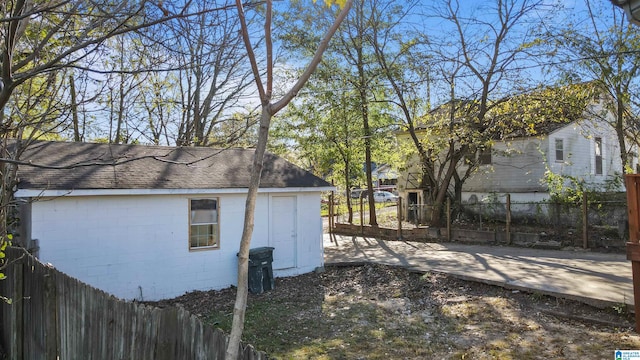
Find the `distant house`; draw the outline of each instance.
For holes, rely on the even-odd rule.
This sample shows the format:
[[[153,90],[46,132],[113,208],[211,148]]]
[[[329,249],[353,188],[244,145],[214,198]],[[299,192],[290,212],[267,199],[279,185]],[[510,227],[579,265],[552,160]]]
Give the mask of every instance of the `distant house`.
[[[485,198],[492,193],[511,193],[513,201],[541,201],[549,198],[549,190],[544,176],[551,174],[574,178],[588,185],[591,189],[603,191],[623,191],[622,182],[615,182],[623,173],[620,158],[620,149],[615,131],[609,124],[592,119],[584,119],[579,121],[548,127],[547,131],[536,135],[495,142],[485,161],[473,175],[463,185],[463,201],[474,202]]]
[[[21,238],[37,241],[37,255],[41,260],[74,277],[124,299],[155,300],[174,297],[193,290],[221,289],[237,283],[237,254],[243,226],[245,203],[254,150],[174,147],[56,142],[38,142],[28,148],[21,159],[45,167],[19,166],[19,184],[15,197],[23,203]],[[273,246],[273,266],[275,276],[288,276],[309,272],[323,265],[322,228],[320,213],[320,192],[333,189],[327,182],[277,156],[266,154],[260,189],[258,193],[252,247]]]
[[[372,177],[374,182],[373,187],[379,189],[396,190],[399,173],[395,170],[388,164],[382,164],[376,167],[372,172]]]
[[[481,152],[478,158],[479,166],[465,182],[462,187],[462,201],[471,203],[484,200],[495,194],[511,194],[513,201],[540,201],[548,199],[550,195],[545,177],[551,174],[574,178],[593,189],[605,191],[623,191],[622,182],[615,182],[623,173],[620,157],[620,149],[616,133],[609,123],[600,116],[588,115],[593,113],[604,114],[602,104],[596,99],[588,105],[581,117],[571,120],[544,119],[536,125],[535,135],[512,134],[493,141],[491,148]],[[407,199],[407,206],[425,204],[430,190],[422,187],[422,169],[416,158],[411,158],[399,179],[400,194]],[[467,166],[461,162],[457,172],[463,173]]]

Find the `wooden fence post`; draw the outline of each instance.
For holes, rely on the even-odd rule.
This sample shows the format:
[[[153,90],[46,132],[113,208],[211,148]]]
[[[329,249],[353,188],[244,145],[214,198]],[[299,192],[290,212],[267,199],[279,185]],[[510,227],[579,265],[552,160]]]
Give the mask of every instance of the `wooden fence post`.
[[[333,192],[329,195],[329,199],[328,204],[329,204],[328,211],[328,218],[329,234],[333,234],[334,211],[334,203]]]
[[[447,233],[447,240],[450,241],[451,241],[451,202],[450,198],[447,198],[446,207],[446,213],[447,225],[446,229]]]
[[[507,194],[506,197],[506,241],[508,245],[511,245],[512,241],[511,236],[511,198],[510,194]]]
[[[640,175],[636,174],[632,175],[629,174],[625,176],[625,181],[627,193],[628,220],[629,224],[629,241],[627,244],[627,259],[632,262],[632,270],[633,280],[636,332],[640,332],[640,242],[640,212],[640,193],[639,189],[640,185]]]
[[[583,192],[582,207],[583,209],[582,213],[583,231],[583,248],[586,249],[588,248],[588,210],[587,191]]]
[[[364,203],[362,195],[362,193],[359,199],[360,201],[360,231],[361,235],[364,235]]]
[[[403,198],[399,197],[397,203],[397,213],[398,227],[397,236],[398,240],[401,240],[402,238],[402,210],[401,212],[402,204],[402,199]]]

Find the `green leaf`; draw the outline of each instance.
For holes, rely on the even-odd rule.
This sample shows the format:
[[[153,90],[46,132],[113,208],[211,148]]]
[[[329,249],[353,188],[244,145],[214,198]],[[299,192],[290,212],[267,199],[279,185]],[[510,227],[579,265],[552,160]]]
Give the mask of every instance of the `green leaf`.
[[[346,4],[346,0],[324,0],[324,2],[327,7],[331,7],[334,3],[338,5],[340,8],[344,8],[344,7]],[[313,0],[314,4],[316,1],[317,0]]]

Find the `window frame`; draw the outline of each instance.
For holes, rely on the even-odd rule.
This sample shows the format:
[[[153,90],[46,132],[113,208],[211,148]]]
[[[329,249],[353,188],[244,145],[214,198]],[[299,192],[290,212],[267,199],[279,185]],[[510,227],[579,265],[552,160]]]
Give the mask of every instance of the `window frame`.
[[[491,165],[492,163],[492,148],[491,146],[487,146],[479,151],[478,156],[478,165]]]
[[[555,138],[554,141],[554,145],[555,161],[558,162],[564,162],[564,139],[562,138]],[[560,144],[560,147],[558,147],[558,144]]]
[[[215,250],[220,249],[220,197],[197,197],[188,199],[188,239],[187,239],[189,251]],[[193,201],[201,201],[203,200],[211,200],[215,201],[215,209],[209,209],[215,211],[215,222],[193,222]],[[210,245],[192,246],[192,239],[194,226],[209,226],[210,233],[205,236],[212,236],[214,244]]]
[[[596,175],[603,175],[603,141],[602,137],[595,137],[594,140],[594,158],[595,162],[594,173]]]

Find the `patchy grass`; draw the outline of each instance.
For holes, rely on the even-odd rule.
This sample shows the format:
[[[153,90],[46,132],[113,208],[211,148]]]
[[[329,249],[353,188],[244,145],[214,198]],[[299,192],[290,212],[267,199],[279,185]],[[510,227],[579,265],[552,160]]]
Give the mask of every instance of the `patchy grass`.
[[[632,319],[628,314],[609,309],[602,310],[571,301],[561,301],[542,295],[517,292],[487,285],[462,281],[440,274],[418,274],[397,268],[375,265],[367,265],[359,267],[329,268],[324,274],[312,274],[276,280],[276,289],[260,295],[249,295],[244,340],[277,359],[563,359],[567,358],[596,359],[613,358],[614,349],[640,349],[640,337],[631,331]],[[209,323],[229,332],[235,293],[234,288],[220,291],[194,292],[175,299],[161,302],[160,306],[180,304]],[[597,323],[586,319],[598,319]]]

